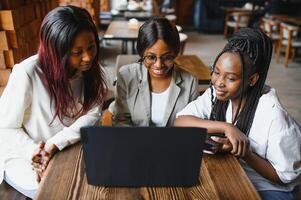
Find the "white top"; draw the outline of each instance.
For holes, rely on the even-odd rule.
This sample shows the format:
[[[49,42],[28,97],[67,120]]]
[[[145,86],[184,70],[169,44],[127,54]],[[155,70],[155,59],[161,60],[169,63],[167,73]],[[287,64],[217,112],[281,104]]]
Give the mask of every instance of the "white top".
[[[54,144],[61,150],[66,147],[79,141],[80,137],[79,131],[82,126],[95,124],[99,120],[100,107],[97,106],[90,110],[87,114],[80,117],[74,121],[71,119],[64,119],[65,126],[56,118],[51,125],[49,125],[53,118],[54,106],[50,104],[50,98],[42,82],[42,78],[43,74],[37,63],[37,54],[14,66],[13,70],[8,83],[0,99],[0,183],[2,182],[4,169],[6,170],[5,162],[10,159],[20,158],[30,160],[34,151],[37,147],[37,144],[40,140],[45,142],[50,141]],[[72,90],[75,97],[75,101],[80,107],[82,101],[83,95],[81,87],[83,83],[81,74],[80,74],[70,81]]]
[[[185,42],[183,41],[187,40],[188,37],[187,34],[183,33],[179,33],[179,36],[180,42]]]
[[[253,153],[254,152],[271,163],[284,185],[279,185],[271,182],[263,177],[241,160],[242,165],[254,186],[260,191],[265,190],[272,190],[291,191],[297,185],[301,183],[301,128],[286,111],[279,102],[275,89],[266,86],[264,90],[264,94],[260,97],[258,105],[254,116],[254,120],[248,136]],[[183,115],[190,115],[205,119],[209,119],[211,111],[211,97],[210,89],[207,89],[203,95],[199,97],[194,101],[188,104],[182,111],[177,114],[177,117]],[[232,114],[232,105],[230,101],[226,114],[226,121],[231,124]]]
[[[167,105],[169,99],[170,89],[170,85],[165,91],[161,93],[157,93],[151,92],[151,120],[154,125],[158,127],[160,126],[164,126],[164,115]]]

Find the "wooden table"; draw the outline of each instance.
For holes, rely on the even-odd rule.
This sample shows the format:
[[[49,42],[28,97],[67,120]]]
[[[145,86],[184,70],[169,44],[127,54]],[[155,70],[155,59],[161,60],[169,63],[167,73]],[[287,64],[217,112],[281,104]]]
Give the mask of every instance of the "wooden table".
[[[154,16],[155,15],[151,12],[144,11],[134,12],[127,11],[125,12],[124,13],[124,17],[128,20],[132,18],[135,18],[140,21],[145,21]]]
[[[40,184],[40,187],[35,198],[36,200],[53,199],[123,199],[127,200],[144,199],[193,199],[198,200],[207,199],[246,199],[251,200],[260,199],[258,194],[241,167],[237,159],[230,155],[204,155],[201,166],[201,170],[199,179],[200,183],[193,187],[182,188],[180,187],[154,187],[128,188],[98,187],[87,184],[87,180],[85,172],[85,167],[82,149],[80,144],[75,145],[55,155],[50,163]]]
[[[249,9],[238,7],[221,7],[221,8],[225,13],[225,18],[229,18],[229,16],[233,13],[242,13],[250,15],[252,15],[254,11],[252,8],[251,10]]]
[[[142,24],[142,22],[139,22],[139,24],[137,28],[135,29],[129,29],[128,25],[128,21],[121,21],[115,20],[117,21],[112,21],[109,25],[104,35],[104,39],[107,40],[121,40],[122,42],[122,54],[127,54],[127,43],[129,40],[132,44],[132,52],[134,55],[135,51],[135,42],[137,41],[138,33],[138,29]]]
[[[183,187],[153,187],[127,188],[99,187],[88,185],[85,173],[85,167],[81,145],[77,145],[70,147],[55,155],[49,165],[41,182],[35,199],[39,200],[48,199],[123,199],[127,200],[144,199],[193,199],[197,200],[208,199],[260,199],[260,198],[254,187],[250,182],[247,176],[236,158],[231,155],[204,155],[201,166],[200,175],[199,179],[200,183],[193,187],[181,188]],[[195,75],[201,80],[206,79],[210,80],[210,69],[195,55],[185,55],[175,58],[179,66]]]
[[[271,15],[270,17],[274,19],[277,19],[281,21],[282,22],[293,24],[299,26],[301,26],[301,17],[297,17],[285,15]]]
[[[138,7],[138,8],[133,10],[129,9],[128,8],[128,4],[129,2],[127,1],[126,5],[122,6],[122,8],[118,7],[115,9],[122,13],[125,12],[140,12],[142,11],[147,12],[151,12],[154,16],[158,16],[160,13],[159,7],[157,2],[156,1],[152,1],[152,9],[150,10],[146,10],[142,7]]]
[[[124,17],[128,20],[128,19],[135,18],[139,20],[140,21],[145,21],[151,17],[160,16],[160,13],[158,5],[156,1],[152,1],[152,9],[150,10],[146,10],[142,9],[135,11],[130,10],[126,10],[124,13]]]
[[[238,7],[222,7],[220,8],[226,12],[226,13],[241,12],[252,13],[252,8],[251,10],[249,9]]]
[[[202,62],[200,58],[196,55],[179,55],[176,59],[176,63],[178,66],[179,67],[184,70],[187,71],[196,77],[197,77],[199,85],[200,84],[209,84],[210,82],[211,77],[210,72],[211,74],[210,68]]]

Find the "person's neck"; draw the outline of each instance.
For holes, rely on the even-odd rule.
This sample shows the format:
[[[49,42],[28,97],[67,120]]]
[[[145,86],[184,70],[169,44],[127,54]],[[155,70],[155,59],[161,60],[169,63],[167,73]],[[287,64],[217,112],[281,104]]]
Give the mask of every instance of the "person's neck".
[[[245,107],[247,97],[245,95],[242,99],[240,107],[240,110],[238,107],[239,107],[239,103],[240,99],[238,98],[234,100],[231,100],[232,106],[232,122],[236,123],[234,122],[237,121],[237,118],[244,108],[244,105]],[[236,119],[233,118],[237,117],[236,118]],[[239,109],[239,111],[237,110]]]
[[[79,71],[75,69],[69,69],[68,71],[68,75],[69,79],[73,79],[76,75],[76,73],[77,75]]]
[[[161,93],[165,91],[169,86],[172,78],[172,76],[170,76],[163,79],[161,78],[151,78],[149,79],[150,91],[156,93]]]

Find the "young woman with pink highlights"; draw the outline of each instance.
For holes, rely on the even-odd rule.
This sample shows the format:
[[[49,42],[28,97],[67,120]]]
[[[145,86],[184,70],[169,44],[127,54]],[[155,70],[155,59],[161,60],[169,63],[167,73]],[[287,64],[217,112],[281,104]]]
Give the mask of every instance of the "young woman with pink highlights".
[[[8,83],[0,99],[0,184],[4,180],[26,196],[33,198],[49,161],[56,152],[79,141],[80,137],[79,131],[82,126],[95,124],[99,118],[100,108],[106,95],[107,89],[103,72],[99,64],[98,56],[99,52],[99,45],[98,33],[90,15],[86,10],[72,6],[67,6],[56,8],[48,13],[42,23],[40,31],[40,43],[38,54],[28,58],[14,67]]]

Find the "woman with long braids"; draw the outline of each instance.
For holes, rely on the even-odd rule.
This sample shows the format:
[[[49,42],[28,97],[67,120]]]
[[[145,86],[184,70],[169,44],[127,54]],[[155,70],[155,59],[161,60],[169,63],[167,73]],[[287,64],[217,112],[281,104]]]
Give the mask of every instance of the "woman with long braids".
[[[301,182],[301,128],[285,110],[280,103],[274,89],[264,84],[265,83],[271,59],[272,51],[272,44],[270,39],[263,33],[257,30],[246,28],[240,30],[231,37],[221,53],[217,57],[213,66],[213,71],[210,88],[201,96],[186,106],[182,111],[178,113],[175,122],[175,126],[191,126],[207,128],[209,134],[214,133],[226,136],[224,137],[211,136],[211,139],[222,144],[220,151],[228,151],[232,154],[240,158],[241,163],[247,174],[263,199],[283,199],[287,200],[294,199],[295,189]]]
[[[14,67],[8,83],[0,99],[0,184],[4,180],[13,187],[28,197],[33,198],[38,187],[38,183],[42,177],[49,161],[55,153],[80,140],[80,127],[88,125],[93,125],[99,120],[100,109],[107,91],[104,76],[98,60],[99,48],[99,42],[97,30],[88,12],[84,9],[72,6],[58,7],[48,13],[42,23],[40,30],[40,42],[38,54],[28,58]]]

